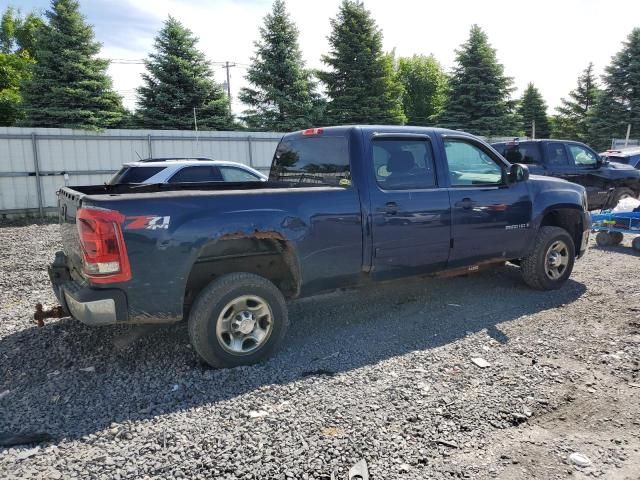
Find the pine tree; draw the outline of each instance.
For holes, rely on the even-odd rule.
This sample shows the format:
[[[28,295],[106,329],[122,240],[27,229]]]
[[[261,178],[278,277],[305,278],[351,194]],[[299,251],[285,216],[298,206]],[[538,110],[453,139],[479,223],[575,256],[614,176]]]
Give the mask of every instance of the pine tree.
[[[472,25],[469,38],[456,52],[456,66],[450,79],[449,97],[440,119],[441,124],[449,128],[462,129],[478,135],[493,136],[509,135],[516,132],[516,118],[513,113],[513,104],[510,100],[510,95],[513,90],[511,78],[504,75],[504,66],[497,62],[496,52],[489,43],[486,33],[476,25]]]
[[[9,6],[3,14],[0,23],[0,125],[5,126],[14,125],[25,116],[23,105],[23,94],[22,89],[23,85],[31,76],[31,68],[34,63],[35,39],[37,31],[43,24],[42,19],[33,12],[23,16],[19,11]]]
[[[587,67],[579,77],[577,83],[577,87],[568,94],[568,98],[561,98],[561,106],[556,108],[558,114],[554,121],[553,135],[557,138],[571,139],[584,142],[588,140],[589,120],[589,115],[591,110],[594,106],[598,95],[598,87],[596,78],[593,72],[593,64],[589,63]]]
[[[599,95],[591,117],[590,128],[590,141],[598,149],[608,148],[612,138],[625,138],[628,126],[630,124],[632,137],[640,137],[640,28],[635,28],[623,44],[623,49],[613,57],[610,65],[605,69],[604,84],[604,91]]]
[[[143,76],[143,85],[138,88],[138,97],[137,101],[140,126],[144,128],[173,129],[194,129],[194,108],[196,113],[198,128],[217,130],[233,128],[233,120],[230,111],[229,101],[221,86],[214,81],[212,69],[203,52],[197,49],[197,37],[177,20],[170,15],[155,39],[154,51],[145,62],[147,72]]]
[[[382,34],[371,15],[358,0],[343,0],[336,18],[331,20],[332,31],[328,38],[331,47],[328,55],[323,55],[322,60],[332,70],[318,73],[319,78],[325,83],[329,100],[326,111],[327,122],[337,124],[353,124],[357,123],[374,124],[402,124],[406,120],[402,106],[402,87],[394,73],[392,56],[384,54],[382,50]]]
[[[310,72],[305,68],[298,42],[298,30],[288,14],[284,0],[274,0],[271,13],[264,18],[264,26],[260,28],[260,41],[255,42],[256,52],[251,66],[248,70],[246,79],[251,86],[241,89],[239,100],[251,107],[243,113],[243,119],[249,128],[258,130],[289,131],[310,127],[317,122],[320,104],[319,96],[315,94]]]
[[[442,112],[447,96],[447,77],[438,61],[432,56],[414,55],[410,57],[401,57],[398,61],[398,78],[403,87],[403,105],[408,125],[424,125],[434,122],[436,116]]]
[[[78,0],[53,0],[50,11],[45,12],[49,22],[37,31],[35,54],[36,62],[32,70],[32,77],[24,86],[24,101],[26,117],[22,124],[27,126],[95,129],[106,128],[118,123],[123,113],[121,98],[113,91],[110,77],[106,73],[108,61],[96,57],[100,49],[100,44],[94,40],[94,34],[91,26],[86,23],[79,10]]]
[[[535,138],[549,138],[550,134],[550,126],[546,111],[547,107],[542,96],[533,83],[529,83],[518,105],[518,114],[521,120],[521,127],[527,137],[533,137],[533,122],[535,122]]]

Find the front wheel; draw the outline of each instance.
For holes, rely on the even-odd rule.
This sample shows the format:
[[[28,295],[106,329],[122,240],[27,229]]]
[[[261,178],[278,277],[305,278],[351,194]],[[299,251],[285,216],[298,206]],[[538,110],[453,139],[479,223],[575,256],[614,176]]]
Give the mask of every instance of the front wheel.
[[[574,265],[575,257],[575,248],[573,240],[567,231],[559,227],[545,226],[540,228],[536,238],[534,249],[530,255],[521,260],[521,270],[524,281],[533,288],[541,290],[551,290],[560,288],[570,276]]]
[[[278,288],[270,281],[257,275],[248,273],[235,273],[224,275],[207,285],[199,294],[189,315],[188,328],[192,345],[200,358],[213,367],[222,368],[253,364],[264,359],[274,352],[281,343],[288,328],[288,316],[284,297]]]

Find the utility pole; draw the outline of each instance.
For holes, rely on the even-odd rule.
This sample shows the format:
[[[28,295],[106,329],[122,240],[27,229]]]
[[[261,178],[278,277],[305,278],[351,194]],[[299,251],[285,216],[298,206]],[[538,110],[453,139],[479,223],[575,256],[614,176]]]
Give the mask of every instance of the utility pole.
[[[629,123],[628,126],[626,135],[625,142],[624,146],[627,147],[628,145],[631,129],[631,123]]]
[[[533,119],[532,122],[532,139],[535,139],[536,137],[535,123],[535,119]]]
[[[231,114],[231,99],[230,78],[230,69],[231,67],[235,67],[237,65],[234,63],[230,63],[229,61],[225,61],[225,65],[222,67],[226,69],[227,91],[228,100],[229,104],[229,111]]]

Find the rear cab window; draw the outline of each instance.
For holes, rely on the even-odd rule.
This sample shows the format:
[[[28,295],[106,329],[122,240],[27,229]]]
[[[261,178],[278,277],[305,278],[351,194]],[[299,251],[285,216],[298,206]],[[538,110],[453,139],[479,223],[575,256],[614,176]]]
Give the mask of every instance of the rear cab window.
[[[351,185],[351,172],[348,140],[345,136],[320,133],[311,135],[302,135],[298,134],[285,137],[279,144],[274,155],[269,177],[269,181],[285,182],[293,186],[341,186],[345,187]]]
[[[511,163],[534,164],[541,164],[542,162],[539,142],[509,142],[511,143],[501,144],[496,149],[505,159]]]
[[[560,142],[547,142],[544,147],[546,156],[546,164],[549,166],[571,166],[564,144]]]
[[[109,184],[113,185],[120,184],[127,184],[142,183],[164,170],[165,167],[155,167],[129,166],[125,166],[118,171],[110,181]]]

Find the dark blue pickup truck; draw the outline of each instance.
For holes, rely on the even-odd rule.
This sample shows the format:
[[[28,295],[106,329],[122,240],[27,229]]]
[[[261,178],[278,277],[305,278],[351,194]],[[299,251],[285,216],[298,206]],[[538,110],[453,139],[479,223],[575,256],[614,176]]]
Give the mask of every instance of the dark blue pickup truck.
[[[332,289],[400,277],[441,272],[466,273],[509,261],[520,266],[525,283],[542,290],[558,289],[570,276],[574,262],[586,249],[590,227],[585,188],[559,179],[530,176],[526,166],[509,163],[487,144],[467,133],[420,127],[349,126],[311,129],[284,135],[276,150],[268,182],[81,186],[60,189],[59,212],[64,252],[58,252],[48,274],[63,308],[75,318],[92,325],[127,323],[168,323],[188,319],[190,337],[197,354],[212,366],[223,367],[254,363],[274,351],[284,337],[288,324],[286,300]]]

